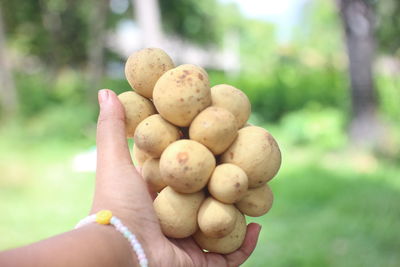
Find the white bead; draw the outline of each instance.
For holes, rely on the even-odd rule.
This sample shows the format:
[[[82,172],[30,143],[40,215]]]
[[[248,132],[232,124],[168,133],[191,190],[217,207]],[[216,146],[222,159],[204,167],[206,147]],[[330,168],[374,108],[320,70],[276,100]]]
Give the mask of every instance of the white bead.
[[[136,254],[138,258],[140,266],[143,267],[148,267],[148,261],[141,245],[134,234],[130,232],[128,228],[122,224],[122,222],[117,217],[113,216],[110,220],[110,224],[114,226],[116,230],[122,234],[123,236],[127,238],[129,242]],[[93,214],[79,221],[75,228],[78,228],[86,225],[90,223],[96,223],[96,214]]]
[[[147,266],[148,264],[148,260],[146,259],[142,259],[144,260],[140,260],[139,263],[143,266]]]

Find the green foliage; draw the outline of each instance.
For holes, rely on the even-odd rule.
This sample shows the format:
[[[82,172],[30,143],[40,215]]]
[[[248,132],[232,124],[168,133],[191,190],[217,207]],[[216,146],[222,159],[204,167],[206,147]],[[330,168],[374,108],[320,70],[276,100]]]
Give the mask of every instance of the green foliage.
[[[282,119],[280,124],[282,133],[284,140],[294,145],[314,145],[324,149],[336,149],[340,147],[345,147],[347,140],[345,128],[345,121],[344,114],[337,110],[330,108],[323,108],[319,105],[311,104],[303,109],[295,112],[287,113]]]
[[[81,74],[70,69],[59,72],[59,75],[55,77],[49,77],[43,72],[39,72],[32,74],[16,73],[16,82],[20,104],[20,112],[23,117],[30,118],[34,116],[39,112],[45,111],[49,107],[56,105],[69,105],[82,104],[89,105],[85,100],[85,92],[83,87],[84,83],[84,78]]]
[[[215,28],[217,18],[216,14],[218,11],[218,3],[214,0],[205,0],[201,1],[189,0],[162,0],[159,1],[163,19],[163,26],[168,33],[173,33],[199,43],[207,44],[214,43],[219,41],[219,37]]]
[[[285,113],[303,108],[306,104],[311,102],[320,104],[324,106],[338,108],[344,110],[348,110],[349,105],[348,98],[347,86],[344,73],[335,69],[331,66],[322,66],[318,68],[310,68],[305,66],[295,57],[282,56],[276,64],[267,65],[264,76],[258,75],[244,74],[237,77],[232,77],[226,76],[220,73],[210,72],[210,78],[213,85],[221,83],[228,83],[242,90],[249,96],[254,111],[260,115],[266,121],[277,120]]]
[[[15,47],[27,54],[37,56],[47,64],[53,66],[73,65],[77,66],[86,61],[86,45],[88,32],[87,9],[83,13],[81,9],[87,6],[77,1],[55,0],[44,0],[40,1],[32,0],[14,0],[12,1],[0,0],[2,6],[6,28],[9,38]]]
[[[397,0],[378,0],[377,3],[377,38],[380,50],[391,53],[400,53],[400,2]]]
[[[400,77],[385,75],[381,75],[376,77],[377,83],[378,98],[379,98],[381,112],[387,116],[392,120],[400,122],[400,107],[399,103],[400,97]]]
[[[50,106],[44,111],[37,114],[31,119],[26,121],[26,130],[29,134],[30,138],[40,140],[46,141],[50,139],[69,141],[75,141],[89,138],[92,139],[94,130],[96,126],[96,119],[97,113],[86,104],[74,105],[65,104],[63,105],[58,105]]]

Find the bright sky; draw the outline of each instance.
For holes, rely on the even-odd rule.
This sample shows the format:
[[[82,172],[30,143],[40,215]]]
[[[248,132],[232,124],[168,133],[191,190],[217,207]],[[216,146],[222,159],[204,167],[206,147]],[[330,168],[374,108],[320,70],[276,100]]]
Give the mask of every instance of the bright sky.
[[[219,0],[220,2],[225,3],[236,3],[244,15],[248,17],[260,19],[272,22],[278,25],[278,34],[281,40],[285,40],[289,39],[290,31],[296,23],[301,13],[301,8],[307,0]]]
[[[237,4],[242,11],[246,16],[269,20],[289,13],[290,9],[295,5],[298,0],[280,0],[276,1],[272,0],[268,1],[269,0],[219,0],[223,3],[231,3],[233,2]]]

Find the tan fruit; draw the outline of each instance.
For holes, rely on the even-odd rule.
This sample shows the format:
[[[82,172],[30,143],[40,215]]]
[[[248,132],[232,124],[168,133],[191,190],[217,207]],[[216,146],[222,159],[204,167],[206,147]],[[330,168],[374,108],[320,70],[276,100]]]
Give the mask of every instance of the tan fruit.
[[[199,191],[204,187],[205,187],[215,167],[216,162],[212,153],[203,145],[193,140],[178,140],[167,147],[162,154],[160,160],[160,172],[166,184],[174,188],[176,191],[184,193],[191,193]]]
[[[202,191],[191,194],[186,194],[178,193],[168,186],[161,191],[153,202],[154,209],[159,219],[162,231],[167,236],[173,238],[185,238],[195,233],[198,228],[197,219],[197,213],[204,198],[204,194]]]
[[[189,129],[189,133],[190,139],[197,141],[201,143],[211,150],[216,156],[222,153],[227,149],[237,136],[237,125],[235,117],[230,112],[225,109],[218,107],[208,107],[197,115],[191,124]]]
[[[125,112],[125,116],[126,136],[129,138],[133,137],[136,128],[139,123],[143,120],[151,115],[157,113],[151,101],[136,93],[132,91],[128,91],[118,95],[118,97],[124,108]]]
[[[142,175],[144,179],[147,183],[151,191],[155,192],[159,192],[164,188],[167,186],[163,180],[159,170],[159,159],[148,158],[145,162],[142,168]]]
[[[235,225],[237,216],[236,209],[233,205],[229,204],[225,204],[218,201],[211,197],[209,197],[201,204],[198,214],[198,221],[199,227],[202,233],[209,237],[220,238],[225,236],[230,233],[233,229]]]
[[[214,171],[212,175],[208,184],[208,189],[211,195],[218,200],[225,203],[230,204],[234,203],[238,201],[244,197],[248,189],[248,179],[246,173],[239,167],[233,164],[226,163],[217,166]]]
[[[134,144],[133,147],[133,161],[135,165],[139,166],[143,166],[143,165],[148,158],[150,158],[150,156],[145,153],[145,152],[141,150]]]
[[[145,48],[134,53],[129,57],[126,63],[125,68],[125,74],[128,81],[132,88],[139,94],[143,96],[148,98],[152,98],[153,88],[159,78],[167,71],[175,67],[170,57],[162,50],[158,48]]]
[[[162,118],[159,114],[155,114],[148,117],[141,122],[137,127],[135,131],[134,138],[135,143],[141,150],[145,152],[149,155],[154,158],[159,158],[164,150],[167,146],[180,138],[180,133],[178,128]]]
[[[238,132],[238,136],[230,147],[221,155],[221,163],[231,163],[236,165],[242,169],[247,175],[249,182],[249,187],[252,188],[260,186],[274,177],[280,168],[281,162],[281,153],[277,143],[270,133],[261,127],[254,126],[251,126],[240,129]]]
[[[261,216],[265,214],[269,211],[272,206],[273,202],[273,194],[271,190],[267,184],[264,184],[263,186],[255,188],[249,189],[244,198],[243,198],[238,202],[236,204],[237,208],[243,213],[249,216],[256,217]]]
[[[193,235],[196,242],[200,247],[209,251],[210,252],[225,254],[231,253],[235,251],[240,248],[243,243],[246,233],[246,221],[244,216],[239,210],[236,211],[237,215],[236,222],[234,228],[231,233],[230,233],[224,237],[220,238],[213,238],[207,236],[199,230]]]
[[[153,96],[154,103],[161,116],[173,124],[181,127],[185,127],[189,126],[195,116],[207,107],[211,105],[211,96],[208,78],[204,75],[203,70],[193,65],[186,64],[170,70],[161,76],[154,87]]]
[[[232,113],[235,117],[238,124],[238,128],[240,128],[245,124],[249,117],[251,112],[251,105],[249,100],[247,96],[240,90],[232,86],[225,84],[221,84],[215,86],[211,88],[212,104],[214,106],[221,107],[226,109]]]
[[[205,69],[199,66],[192,64],[183,64],[179,66],[182,67],[194,68],[198,69],[208,80],[209,75],[208,77],[208,74]]]

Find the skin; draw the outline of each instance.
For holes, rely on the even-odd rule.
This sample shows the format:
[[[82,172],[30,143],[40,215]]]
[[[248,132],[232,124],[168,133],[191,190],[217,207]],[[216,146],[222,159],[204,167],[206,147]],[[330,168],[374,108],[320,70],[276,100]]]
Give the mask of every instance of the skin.
[[[238,266],[246,260],[255,248],[261,227],[257,224],[249,224],[243,245],[235,252],[225,255],[203,252],[196,244],[191,237],[183,239],[168,239],[161,233],[160,226],[152,205],[152,199],[144,181],[132,163],[125,134],[124,117],[124,110],[115,93],[109,90],[101,90],[99,94],[100,110],[97,133],[97,152],[98,150],[95,192],[92,207],[91,214],[102,209],[110,209],[136,236],[141,243],[149,261],[149,266],[169,266],[196,267],[211,266],[215,267]],[[127,266],[139,266],[135,255],[131,249],[127,240],[111,226],[91,224],[76,230],[73,230],[27,246],[6,251],[0,253],[0,267],[18,266],[65,267],[73,266],[78,267]]]

